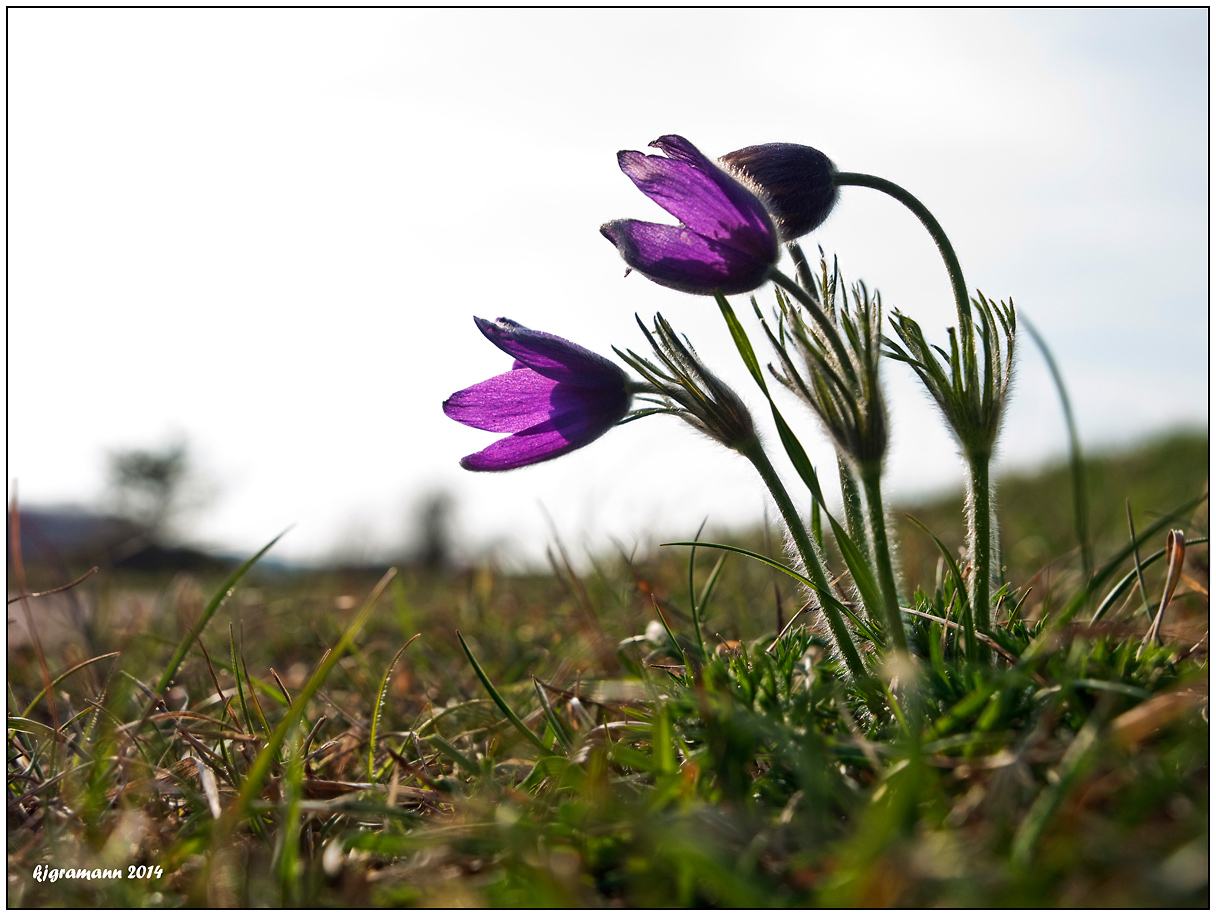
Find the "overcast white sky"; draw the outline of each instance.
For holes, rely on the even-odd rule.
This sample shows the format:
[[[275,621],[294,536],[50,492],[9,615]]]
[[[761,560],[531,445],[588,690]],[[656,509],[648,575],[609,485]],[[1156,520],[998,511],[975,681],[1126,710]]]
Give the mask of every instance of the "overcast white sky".
[[[597,226],[616,217],[668,219],[617,170],[615,152],[680,132],[711,156],[769,140],[818,146],[844,170],[876,173],[906,186],[932,209],[953,239],[971,287],[1015,302],[1055,348],[1087,447],[1128,441],[1171,426],[1208,426],[1208,11],[320,11],[20,9],[8,11],[8,476],[25,504],[96,501],[103,493],[106,452],[187,437],[215,498],[189,522],[194,541],[248,552],[294,522],[278,554],[297,558],[398,546],[408,536],[411,507],[437,487],[454,492],[469,549],[497,542],[515,557],[542,557],[551,518],[569,544],[636,543],[759,518],[765,497],[747,464],[667,417],[645,419],[555,462],[498,476],[463,473],[456,461],[495,438],[447,420],[439,408],[447,394],[509,368],[510,360],[478,335],[470,316],[507,316],[601,352],[641,343],[632,315],[661,311],[759,409],[711,299],[683,295],[630,275]],[[904,209],[873,191],[852,187],[805,247],[820,246],[942,342],[953,312],[947,277],[929,237]],[[893,423],[888,492],[939,490],[961,480],[953,444],[904,366],[888,366]],[[1044,363],[1024,335],[1002,460],[1016,467],[1063,455],[1067,434]],[[830,470],[833,454],[807,415],[787,402],[814,460]]]

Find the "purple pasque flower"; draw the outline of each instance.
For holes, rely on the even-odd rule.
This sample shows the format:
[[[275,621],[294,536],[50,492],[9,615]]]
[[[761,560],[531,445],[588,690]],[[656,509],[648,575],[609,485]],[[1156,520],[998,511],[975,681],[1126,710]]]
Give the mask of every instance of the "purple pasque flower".
[[[529,329],[503,317],[494,322],[474,317],[474,321],[485,337],[516,360],[511,370],[454,394],[442,404],[446,416],[477,429],[511,434],[479,452],[460,459],[463,468],[474,471],[504,471],[546,461],[585,446],[599,437],[626,415],[633,398],[627,374],[609,360],[554,335]]]
[[[679,135],[665,135],[649,145],[663,151],[667,157],[646,155],[635,151],[620,151],[617,158],[621,169],[648,196],[680,221],[679,226],[627,219],[611,221],[601,226],[601,233],[614,244],[628,265],[657,283],[688,293],[710,295],[718,291],[726,295],[750,291],[764,283],[769,269],[779,258],[778,235],[774,222],[757,196]]]
[[[770,143],[746,147],[719,157],[727,170],[752,190],[764,201],[784,241],[790,242],[812,231],[824,222],[835,204],[838,192],[835,182],[836,168],[828,157],[812,147],[790,143]]]

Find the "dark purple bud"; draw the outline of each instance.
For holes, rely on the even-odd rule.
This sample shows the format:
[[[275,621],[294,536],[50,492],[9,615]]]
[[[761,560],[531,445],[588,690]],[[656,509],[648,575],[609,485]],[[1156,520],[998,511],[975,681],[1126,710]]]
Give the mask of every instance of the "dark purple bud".
[[[787,143],[770,143],[746,147],[720,157],[720,162],[763,200],[779,229],[782,241],[792,241],[812,231],[825,221],[837,200],[837,189],[834,179],[837,169],[824,154],[809,146]]]

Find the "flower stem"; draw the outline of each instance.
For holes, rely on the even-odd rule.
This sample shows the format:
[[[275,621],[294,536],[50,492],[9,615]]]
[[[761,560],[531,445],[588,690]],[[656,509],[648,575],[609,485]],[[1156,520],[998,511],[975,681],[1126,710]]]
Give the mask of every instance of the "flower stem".
[[[903,626],[887,536],[880,482],[881,476],[881,463],[873,462],[862,467],[860,471],[865,494],[875,561],[887,619],[886,623],[892,646],[897,652],[907,653],[907,640]]]
[[[807,571],[808,577],[827,598],[832,595],[831,586],[804,524],[780,478],[764,451],[758,439],[754,439],[739,450],[756,468],[769,490],[788,528]],[[824,597],[818,601],[824,612],[838,647],[854,679],[862,686],[868,685],[869,676],[854,644],[852,636],[838,610]]]
[[[987,634],[990,628],[990,609],[992,524],[989,456],[984,453],[971,452],[968,456],[971,495],[968,504],[969,515],[968,522],[969,546],[973,571],[972,577],[971,602],[977,631]]]
[[[930,233],[942,256],[949,274],[956,302],[960,324],[964,327],[970,326],[970,302],[960,263],[951,243],[940,224],[928,209],[912,194],[897,184],[876,176],[852,172],[838,172],[834,179],[836,186],[856,186],[867,187],[883,192],[896,199],[914,213]]]
[[[867,531],[860,492],[855,476],[848,460],[838,451],[837,458],[847,530],[850,536],[870,563],[874,560]]]

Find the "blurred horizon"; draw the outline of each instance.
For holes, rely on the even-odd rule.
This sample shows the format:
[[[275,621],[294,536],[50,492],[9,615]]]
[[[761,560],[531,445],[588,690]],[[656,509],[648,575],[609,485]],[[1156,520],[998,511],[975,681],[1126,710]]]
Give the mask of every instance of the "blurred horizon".
[[[507,316],[609,355],[611,345],[640,348],[634,317],[662,312],[767,422],[713,304],[631,277],[597,226],[615,217],[666,218],[617,170],[614,154],[677,131],[711,155],[775,139],[820,147],[842,168],[897,180],[930,207],[951,236],[973,290],[1014,302],[1047,341],[1062,372],[1087,455],[1128,446],[1176,429],[1209,430],[1207,10],[931,11],[9,10],[9,497],[23,506],[104,505],[109,455],[188,444],[196,493],[185,542],[247,555],[292,525],[274,555],[299,561],[384,553],[405,544],[429,499],[451,494],[453,531],[476,554],[495,546],[521,564],[540,561],[554,534],[580,548],[689,534],[708,516],[710,528],[739,528],[764,519],[764,490],[741,460],[669,418],[647,418],[555,462],[498,476],[464,473],[456,462],[495,438],[447,420],[439,406],[450,393],[505,370],[510,361],[476,333],[471,315]],[[828,222],[801,243],[837,256],[848,283],[862,279],[944,345],[954,306],[934,245],[913,218],[879,194],[849,187]],[[886,493],[893,504],[960,488],[963,468],[948,433],[904,366],[885,369],[893,431]],[[1021,334],[1015,386],[999,449],[998,473],[1061,461],[1068,435],[1051,376],[1029,335]],[[781,401],[826,482],[835,478],[833,450],[805,411]],[[805,36],[806,61],[773,54],[771,35]]]
[[[191,538],[189,520],[197,509],[200,481],[190,463],[188,444],[177,441],[162,452],[122,451],[110,459],[177,454],[187,459],[183,487],[173,497],[186,505],[157,520],[131,512],[113,481],[103,497],[90,503],[19,504],[24,564],[58,569],[61,574],[96,563],[149,571],[173,568],[214,571],[216,564],[244,561],[248,553],[220,544],[203,544]],[[263,567],[283,569],[376,568],[395,564],[433,572],[466,570],[488,562],[497,570],[528,574],[550,569],[561,554],[579,572],[592,568],[609,553],[645,556],[665,539],[691,538],[692,531],[654,531],[639,536],[631,545],[616,538],[611,544],[572,543],[552,528],[540,547],[544,557],[513,553],[507,538],[471,552],[459,523],[460,501],[447,491],[425,492],[404,519],[399,540],[340,547],[307,557],[271,553],[260,562]],[[1207,455],[1208,430],[1180,427],[1114,447],[1083,451],[1091,520],[1112,513],[1112,506],[1095,504],[1105,465],[1130,468],[1142,466],[1164,482],[1179,474],[1184,481],[1195,472],[1187,458],[1174,456],[1174,450],[1193,451],[1201,438]],[[941,490],[901,493],[886,506],[891,527],[908,527],[902,513],[930,511],[939,516],[934,533],[946,538],[949,530],[961,526],[966,515],[964,481]],[[998,508],[1007,501],[1006,484],[1025,495],[1030,480],[1046,483],[1055,476],[1072,481],[1068,455],[1061,455],[1024,467],[1003,467],[993,482]],[[711,525],[708,516],[702,540],[719,540],[723,537],[766,538],[763,528],[781,525],[774,513],[767,512],[734,526]],[[1135,503],[1134,510],[1149,516],[1175,508],[1172,503]],[[1180,500],[1189,489],[1174,487],[1172,500]],[[942,505],[957,502],[956,512]],[[277,535],[289,536],[293,525]],[[960,531],[956,540],[961,549],[963,536]]]

